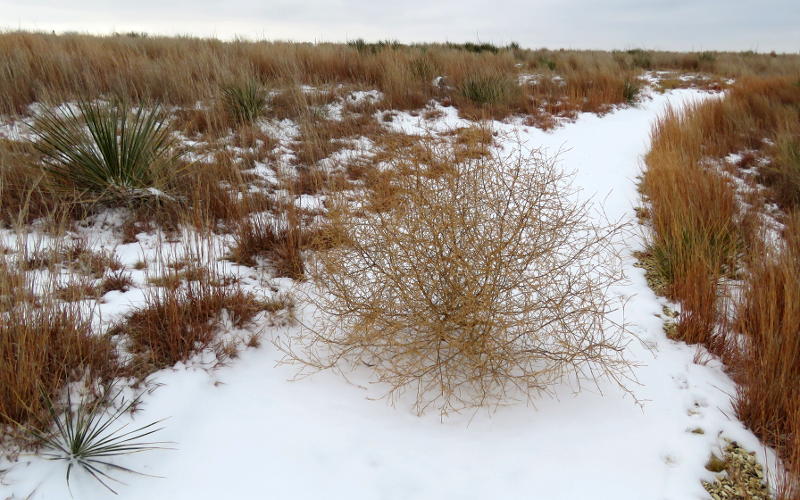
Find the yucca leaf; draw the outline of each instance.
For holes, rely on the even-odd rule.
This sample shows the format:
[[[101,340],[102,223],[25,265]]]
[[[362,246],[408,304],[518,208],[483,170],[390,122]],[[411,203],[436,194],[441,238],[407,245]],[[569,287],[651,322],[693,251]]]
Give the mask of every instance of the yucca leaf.
[[[111,430],[114,423],[140,401],[141,395],[126,403],[123,397],[118,405],[113,404],[121,395],[121,389],[113,394],[110,387],[106,387],[99,400],[89,403],[82,399],[75,409],[68,392],[66,408],[60,414],[46,393],[41,393],[53,421],[54,433],[47,435],[35,429],[25,429],[48,450],[41,455],[50,460],[62,460],[67,462],[66,479],[68,487],[74,465],[78,465],[93,477],[112,493],[117,493],[105,480],[109,480],[125,484],[98,468],[100,466],[115,470],[147,476],[132,469],[105,460],[106,458],[158,449],[166,449],[167,442],[144,442],[143,439],[163,429],[163,427],[156,427],[163,419],[126,431],[129,424],[123,424],[115,429]],[[109,413],[105,411],[106,406],[114,406],[117,408]]]
[[[237,124],[253,122],[263,113],[267,103],[262,87],[256,81],[249,81],[244,83],[228,85],[222,88],[223,101],[229,113]]]
[[[148,108],[140,107],[134,111],[121,102],[112,105],[90,102],[81,102],[76,106],[77,112],[71,107],[60,110],[48,110],[38,117],[31,129],[36,138],[35,147],[41,154],[42,166],[60,187],[94,195],[97,199],[130,200],[140,198],[153,187],[163,193],[163,166],[173,164],[179,154],[170,152],[175,144],[167,125],[167,114],[158,106]]]

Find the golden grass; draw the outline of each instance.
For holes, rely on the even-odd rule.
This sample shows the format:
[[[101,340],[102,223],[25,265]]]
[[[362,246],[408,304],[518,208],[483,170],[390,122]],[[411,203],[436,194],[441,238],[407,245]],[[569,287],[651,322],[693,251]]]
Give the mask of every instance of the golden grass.
[[[554,110],[556,98],[568,99],[567,108],[595,111],[625,101],[625,83],[644,69],[704,71],[724,76],[738,76],[760,74],[784,75],[796,73],[800,63],[798,56],[736,53],[678,53],[643,51],[615,52],[526,50],[511,48],[474,52],[458,46],[435,44],[411,46],[393,45],[365,51],[351,45],[268,42],[224,42],[212,39],[114,36],[61,35],[21,32],[0,33],[0,73],[10,76],[0,82],[0,113],[22,113],[30,102],[61,102],[81,96],[120,95],[134,101],[151,100],[191,107],[197,102],[220,102],[221,90],[233,82],[255,82],[271,87],[302,84],[348,84],[381,90],[385,95],[385,109],[416,109],[432,98],[454,102],[471,114],[483,112],[493,115],[530,111],[532,100],[545,101]],[[493,103],[477,102],[463,91],[477,80],[494,79],[489,85],[501,90],[521,72],[542,74],[546,79],[557,74],[564,78],[567,85],[526,86],[519,92],[502,93]],[[207,120],[202,113],[194,113],[197,128],[206,128],[211,121],[231,122],[214,111],[215,119]],[[444,75],[446,84],[434,86],[431,80]],[[289,96],[290,108],[305,97]]]
[[[779,486],[779,499],[796,499],[800,494],[800,424],[800,397],[796,382],[800,376],[800,266],[800,221],[796,211],[799,189],[794,139],[800,130],[800,88],[792,78],[744,79],[734,85],[726,97],[690,106],[680,113],[670,111],[654,126],[652,148],[646,158],[647,169],[641,186],[653,229],[648,251],[669,297],[680,303],[682,311],[675,335],[689,343],[702,343],[725,360],[740,388],[735,401],[738,416],[784,459],[785,471]],[[781,243],[765,243],[765,228],[758,212],[766,201],[775,201],[788,212],[783,215],[785,229]],[[725,177],[722,170],[739,177],[754,168],[768,190],[745,193],[749,208],[742,207],[737,199],[734,183]],[[743,279],[741,298],[732,304],[736,317],[732,323],[721,314],[729,293],[721,284],[723,277]],[[741,155],[736,165],[723,165],[720,160],[733,152]]]
[[[747,336],[747,348],[735,361],[734,368],[740,386],[736,407],[738,416],[767,443],[777,449],[794,478],[784,480],[782,498],[796,498],[800,493],[800,486],[797,482],[800,471],[800,400],[800,388],[797,383],[800,372],[800,212],[796,212],[789,217],[784,236],[784,244],[778,248],[762,248],[758,259],[753,259],[750,278],[745,285],[741,301],[737,308],[736,329]]]
[[[71,200],[62,193],[57,193],[49,189],[46,184],[44,172],[35,165],[38,155],[32,145],[25,142],[0,139],[0,222],[12,227],[19,223],[29,223],[39,218],[51,216],[71,205]]]
[[[260,212],[239,221],[233,234],[234,244],[228,257],[231,261],[250,266],[257,266],[259,258],[264,259],[272,267],[275,276],[292,278],[297,280],[304,279],[305,266],[302,253],[311,243],[311,234],[302,227],[302,216],[293,204],[288,204],[282,213],[276,214]]]

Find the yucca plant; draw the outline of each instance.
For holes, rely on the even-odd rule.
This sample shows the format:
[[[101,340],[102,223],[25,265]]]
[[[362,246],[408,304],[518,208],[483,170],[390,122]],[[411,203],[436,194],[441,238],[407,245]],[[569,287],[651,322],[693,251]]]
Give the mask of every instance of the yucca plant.
[[[244,83],[232,84],[226,86],[222,88],[222,96],[226,111],[227,111],[236,124],[243,124],[252,122],[262,115],[267,104],[263,89],[257,82],[251,80]]]
[[[168,127],[167,114],[158,106],[149,108],[139,107],[134,110],[124,103],[109,104],[94,102],[80,102],[74,107],[68,106],[43,112],[30,127],[36,138],[34,146],[41,154],[42,165],[58,187],[87,194],[97,200],[128,201],[139,199],[172,199],[164,190],[169,176],[177,174],[175,142]]]
[[[105,408],[120,398],[122,390],[118,390],[112,396],[111,387],[106,387],[99,400],[90,402],[84,397],[74,409],[68,392],[66,408],[61,412],[57,411],[54,404],[46,394],[42,396],[50,412],[55,430],[48,434],[32,428],[26,430],[49,451],[42,452],[43,457],[52,460],[59,460],[67,463],[66,478],[68,488],[73,467],[80,467],[93,477],[112,493],[117,494],[107,481],[123,483],[102,469],[119,471],[141,475],[148,475],[108,461],[109,458],[156,449],[165,449],[166,442],[144,442],[143,439],[164,428],[156,427],[163,419],[125,432],[128,424],[121,425],[112,430],[113,426],[123,414],[131,410],[139,403],[141,395],[127,402],[122,398],[114,411],[107,412]]]

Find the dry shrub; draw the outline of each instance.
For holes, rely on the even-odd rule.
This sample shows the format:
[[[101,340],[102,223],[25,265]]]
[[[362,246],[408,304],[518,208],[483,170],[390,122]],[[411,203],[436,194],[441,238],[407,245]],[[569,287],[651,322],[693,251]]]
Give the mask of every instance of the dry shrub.
[[[310,297],[322,313],[313,327],[305,329],[296,340],[306,352],[290,351],[290,355],[314,368],[338,367],[341,362],[370,366],[377,380],[388,385],[390,396],[409,390],[417,394],[416,409],[419,413],[434,405],[442,414],[467,407],[506,403],[519,397],[528,398],[570,375],[579,380],[607,375],[618,381],[628,366],[621,355],[624,327],[608,319],[614,306],[605,292],[621,278],[611,241],[619,226],[599,227],[588,220],[587,205],[575,202],[568,176],[538,154],[502,157],[495,154],[453,164],[453,152],[428,143],[429,155],[451,163],[451,169],[433,174],[424,166],[394,165],[403,172],[393,178],[398,200],[391,210],[364,213],[340,200],[331,211],[332,224],[346,234],[345,244],[319,252],[311,274],[320,291]]]
[[[223,123],[226,117],[224,111],[218,106],[209,108],[199,107],[194,107],[178,109],[174,111],[174,115],[176,123],[176,128],[181,131],[189,137],[195,137],[208,135],[215,136],[220,134],[224,129]]]

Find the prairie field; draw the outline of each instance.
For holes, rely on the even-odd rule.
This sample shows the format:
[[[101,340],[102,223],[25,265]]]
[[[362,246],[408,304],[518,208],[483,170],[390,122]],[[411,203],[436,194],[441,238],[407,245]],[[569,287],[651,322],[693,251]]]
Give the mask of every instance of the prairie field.
[[[532,498],[555,499],[800,499],[800,59],[800,54],[700,51],[527,49],[515,43],[277,42],[123,34],[109,35],[0,31],[0,498],[351,499]]]

